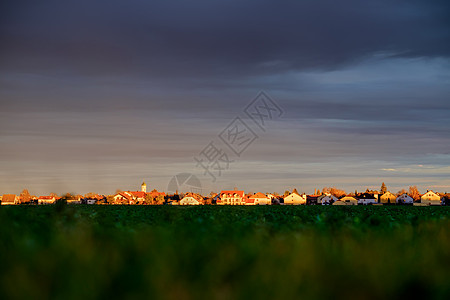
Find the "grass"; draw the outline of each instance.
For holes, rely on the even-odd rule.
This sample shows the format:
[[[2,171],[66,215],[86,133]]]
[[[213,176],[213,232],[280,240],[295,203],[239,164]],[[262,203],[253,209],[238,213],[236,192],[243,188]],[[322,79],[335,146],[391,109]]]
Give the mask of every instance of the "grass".
[[[189,207],[154,206],[0,206],[0,298],[7,299],[95,299],[102,298],[203,299],[294,298],[317,299],[395,299],[415,296],[430,299],[450,299],[450,207],[359,206],[353,207],[292,206],[250,207],[211,206]]]

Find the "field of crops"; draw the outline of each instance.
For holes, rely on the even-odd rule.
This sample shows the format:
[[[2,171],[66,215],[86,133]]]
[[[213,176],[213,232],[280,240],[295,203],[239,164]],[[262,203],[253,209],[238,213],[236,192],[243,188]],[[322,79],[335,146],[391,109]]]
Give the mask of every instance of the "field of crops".
[[[240,207],[218,206],[182,207],[162,206],[20,206],[0,207],[0,299],[82,299],[105,298],[200,299],[301,299],[393,299],[415,297],[426,299],[450,299],[450,207],[360,206],[351,207],[296,206]]]

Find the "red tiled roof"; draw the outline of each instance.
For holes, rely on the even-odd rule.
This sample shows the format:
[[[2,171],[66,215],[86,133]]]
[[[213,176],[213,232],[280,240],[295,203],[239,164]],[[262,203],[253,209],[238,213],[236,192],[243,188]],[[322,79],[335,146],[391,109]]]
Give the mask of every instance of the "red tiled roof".
[[[132,196],[125,192],[119,192],[121,193],[117,194],[128,200],[132,200]]]
[[[9,202],[14,202],[16,197],[16,195],[14,194],[4,194],[2,198],[2,202],[4,203]]]
[[[146,193],[142,191],[129,191],[128,193],[132,194],[134,197],[141,198],[145,198],[145,195]]]
[[[267,196],[259,192],[257,193],[256,193],[250,197],[251,199],[260,198],[267,198]]]
[[[241,197],[245,196],[244,195],[244,191],[239,191],[234,190],[230,191],[221,191],[220,195],[222,196],[224,194],[229,194],[233,195],[236,194],[240,196]]]
[[[45,200],[51,200],[57,197],[49,196],[39,196],[38,199]]]

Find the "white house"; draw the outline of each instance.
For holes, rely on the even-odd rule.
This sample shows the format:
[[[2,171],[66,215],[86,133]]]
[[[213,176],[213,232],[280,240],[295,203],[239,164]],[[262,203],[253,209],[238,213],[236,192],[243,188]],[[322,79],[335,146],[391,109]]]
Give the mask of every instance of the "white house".
[[[56,198],[53,196],[39,196],[38,199],[38,204],[52,204],[56,202]]]
[[[441,205],[441,197],[432,191],[426,191],[428,192],[421,196],[421,203],[427,204],[430,205]]]
[[[401,195],[399,195],[396,199],[396,203],[399,204],[413,204],[414,200],[413,198],[406,193],[405,193]]]
[[[271,205],[271,199],[269,198],[265,195],[259,192],[249,197],[250,203],[253,202],[254,205]]]
[[[329,194],[328,194],[323,197],[319,197],[320,199],[320,203],[323,205],[329,205],[339,200],[338,198],[333,195]]]
[[[305,205],[306,203],[306,194],[300,195],[294,190],[292,193],[284,198],[284,204],[287,205]]]
[[[245,191],[239,191],[235,190],[233,191],[221,191],[220,196],[220,204],[219,202],[216,204],[223,205],[245,205],[244,192]]]
[[[192,196],[186,196],[182,199],[180,200],[179,205],[201,205],[201,202],[197,199]]]
[[[358,204],[366,205],[370,204],[374,204],[378,203],[378,195],[369,193],[365,192],[367,193],[362,194],[358,196]]]

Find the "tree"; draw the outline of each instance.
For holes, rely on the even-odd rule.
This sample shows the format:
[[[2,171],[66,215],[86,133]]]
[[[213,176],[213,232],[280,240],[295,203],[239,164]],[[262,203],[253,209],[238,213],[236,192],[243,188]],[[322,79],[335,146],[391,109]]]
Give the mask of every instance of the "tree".
[[[31,201],[31,197],[28,190],[26,189],[24,189],[20,195],[20,203],[27,203]]]
[[[335,187],[324,187],[322,191],[324,195],[325,194],[331,194],[339,198],[346,195],[346,192]]]
[[[154,198],[150,195],[152,194],[146,194],[145,197],[145,201],[144,199],[145,204],[150,205],[154,204]]]
[[[381,189],[380,190],[381,194],[383,194],[387,192],[387,188],[384,182],[382,182]]]
[[[106,199],[109,204],[113,204],[114,202],[114,195],[108,195],[106,198]]]
[[[290,193],[287,189],[284,193],[284,197],[288,197],[286,196],[290,195]]]
[[[399,196],[408,192],[404,189],[402,189],[396,193],[396,196]]]
[[[420,198],[420,194],[418,190],[417,186],[410,186],[409,189],[409,195],[415,200],[413,201],[418,201]]]
[[[84,198],[93,199],[98,198],[99,195],[95,193],[91,192],[90,192],[86,194],[85,193]]]
[[[156,199],[156,204],[160,205],[164,203],[165,200],[163,195],[159,194],[156,198],[155,201]]]

